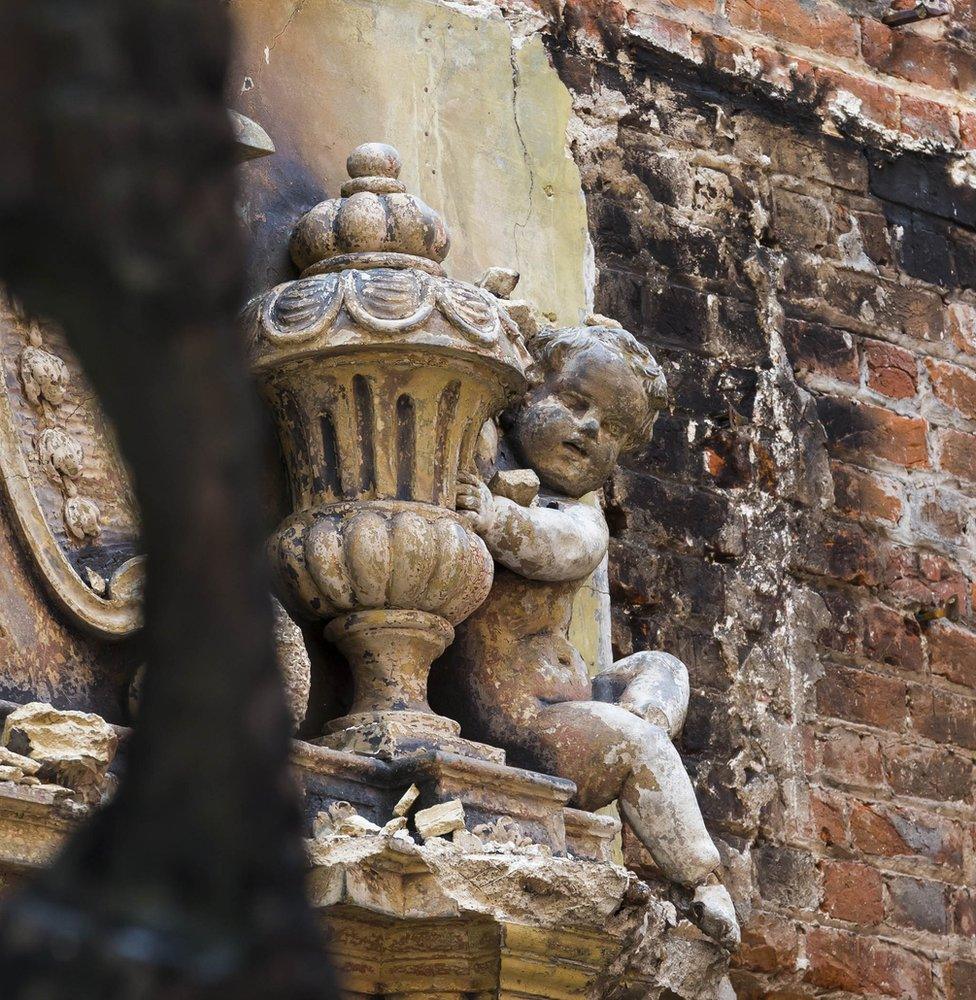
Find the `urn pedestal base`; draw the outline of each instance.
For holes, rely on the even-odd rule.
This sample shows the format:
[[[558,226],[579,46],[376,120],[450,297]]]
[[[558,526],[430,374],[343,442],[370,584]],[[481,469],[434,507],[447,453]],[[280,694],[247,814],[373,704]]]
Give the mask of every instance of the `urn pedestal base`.
[[[328,724],[333,731],[315,741],[316,745],[338,750],[376,757],[387,761],[439,752],[448,753],[501,764],[505,764],[505,751],[460,737],[457,723],[431,713],[404,711],[389,711],[346,716]]]
[[[442,653],[455,635],[452,626],[440,616],[428,612],[387,609],[348,613],[329,622],[324,635],[343,652],[354,672],[356,696],[350,713],[328,723],[329,733],[316,742],[327,747],[393,760],[400,757],[440,751],[504,764],[504,750],[461,738],[459,723],[431,712],[427,702],[427,678],[432,660]]]

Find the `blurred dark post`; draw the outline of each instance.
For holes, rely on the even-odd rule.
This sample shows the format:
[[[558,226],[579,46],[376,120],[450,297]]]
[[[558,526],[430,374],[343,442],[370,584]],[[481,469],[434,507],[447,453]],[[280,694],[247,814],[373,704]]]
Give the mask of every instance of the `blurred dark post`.
[[[304,894],[297,805],[287,768],[288,724],[273,655],[257,492],[257,425],[242,345],[235,332],[242,254],[234,216],[234,152],[222,92],[230,37],[225,4],[216,0],[0,0],[0,278],[29,310],[61,322],[114,421],[137,484],[149,569],[146,608],[147,677],[142,711],[122,786],[114,802],[76,835],[53,865],[4,908],[0,925],[0,992],[6,1000],[21,998],[320,998],[332,995],[324,954]]]

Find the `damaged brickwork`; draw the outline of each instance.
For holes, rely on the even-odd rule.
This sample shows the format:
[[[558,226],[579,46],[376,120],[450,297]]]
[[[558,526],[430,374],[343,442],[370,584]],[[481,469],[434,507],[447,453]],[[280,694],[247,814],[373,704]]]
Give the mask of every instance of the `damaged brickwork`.
[[[809,0],[647,0],[643,2],[456,3],[452,6],[507,19],[519,34],[541,34],[575,104],[570,144],[583,178],[596,263],[595,307],[637,333],[666,368],[674,408],[659,418],[653,444],[619,470],[608,492],[615,655],[663,647],[687,662],[695,692],[682,746],[741,909],[745,935],[732,980],[739,998],[881,997],[902,1000],[969,1000],[976,995],[976,865],[972,759],[976,750],[976,567],[972,552],[976,498],[976,196],[973,158],[976,5],[958,0],[950,19],[894,32],[879,21],[888,3]],[[624,844],[630,862],[647,875],[649,860],[632,841]]]

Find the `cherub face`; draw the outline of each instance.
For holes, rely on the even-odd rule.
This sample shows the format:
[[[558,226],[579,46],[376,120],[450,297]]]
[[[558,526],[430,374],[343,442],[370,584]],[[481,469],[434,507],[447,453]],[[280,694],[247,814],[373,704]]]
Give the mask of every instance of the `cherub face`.
[[[513,429],[515,440],[523,461],[537,472],[543,484],[563,495],[578,498],[602,485],[609,476],[629,435],[638,427],[648,405],[646,393],[637,374],[615,353],[598,344],[569,355],[561,369],[551,373],[530,395],[525,405],[518,411]]]

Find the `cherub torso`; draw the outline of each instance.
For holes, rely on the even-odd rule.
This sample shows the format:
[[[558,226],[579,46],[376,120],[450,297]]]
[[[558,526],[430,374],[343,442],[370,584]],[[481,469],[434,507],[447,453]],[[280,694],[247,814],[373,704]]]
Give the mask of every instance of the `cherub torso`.
[[[529,724],[547,704],[591,699],[592,695],[586,662],[567,637],[575,598],[588,577],[562,582],[530,580],[496,564],[493,586],[486,602],[456,629],[455,641],[432,674],[431,695],[436,708],[458,719],[469,737],[502,745],[511,750],[532,742]]]

